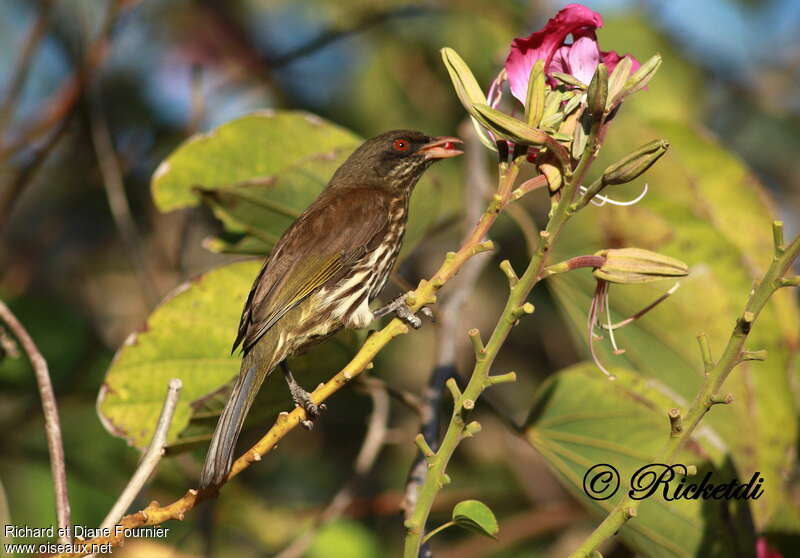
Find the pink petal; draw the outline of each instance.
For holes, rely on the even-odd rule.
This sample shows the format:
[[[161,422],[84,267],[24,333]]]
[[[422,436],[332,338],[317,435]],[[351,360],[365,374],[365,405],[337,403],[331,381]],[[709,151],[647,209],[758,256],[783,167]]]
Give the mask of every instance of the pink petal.
[[[760,537],[757,539],[756,550],[756,554],[757,558],[783,558],[781,553],[770,546],[765,537]]]
[[[597,46],[596,40],[589,37],[582,37],[574,42],[569,49],[568,61],[571,75],[588,85],[592,78],[599,63],[600,55]]]
[[[505,66],[508,76],[511,93],[524,104],[527,94],[527,85],[531,69],[537,60],[545,59],[545,69],[548,70],[553,56],[569,34],[576,38],[584,36],[588,32],[602,26],[602,20],[601,15],[580,4],[569,4],[548,21],[544,28],[532,34],[527,38],[517,38],[513,41]]]
[[[631,74],[637,70],[641,64],[631,55],[620,55],[614,51],[610,51],[606,52],[600,52],[600,59],[606,66],[610,74],[612,72],[621,59],[626,57],[630,59],[632,63],[631,68]]]
[[[548,73],[557,72],[570,74],[569,56],[570,46],[563,46],[556,50],[556,51],[552,58],[548,69]]]

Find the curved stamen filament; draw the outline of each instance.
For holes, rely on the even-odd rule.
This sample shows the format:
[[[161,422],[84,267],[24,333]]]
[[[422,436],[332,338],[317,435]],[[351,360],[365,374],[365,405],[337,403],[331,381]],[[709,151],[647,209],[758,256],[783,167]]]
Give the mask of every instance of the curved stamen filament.
[[[608,330],[613,339],[613,330],[618,329],[627,325],[638,319],[647,313],[675,292],[680,286],[680,282],[676,282],[671,288],[651,303],[646,306],[641,310],[637,312],[628,318],[614,324],[609,323],[607,324],[601,324],[600,328]]]
[[[591,202],[594,206],[602,207],[607,203],[611,205],[620,206],[630,206],[636,204],[644,198],[648,191],[648,184],[645,183],[642,191],[635,199],[627,201],[620,201],[598,194],[592,197]],[[582,194],[585,194],[588,190],[585,186],[580,186],[579,188]]]

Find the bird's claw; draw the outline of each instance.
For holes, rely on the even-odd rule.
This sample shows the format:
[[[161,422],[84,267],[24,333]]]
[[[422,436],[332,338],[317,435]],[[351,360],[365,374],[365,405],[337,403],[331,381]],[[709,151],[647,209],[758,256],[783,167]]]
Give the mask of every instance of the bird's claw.
[[[309,397],[304,398],[300,396],[301,401],[296,403],[297,406],[302,408],[305,410],[307,418],[301,421],[302,426],[309,431],[313,429],[314,422],[327,407],[324,403],[318,405],[313,403]]]
[[[422,325],[422,321],[411,309],[406,302],[407,292],[394,300],[385,306],[374,312],[375,317],[379,317],[394,312],[397,317],[415,329],[419,329]],[[432,310],[427,307],[422,307],[418,312],[434,322],[434,316]]]
[[[411,310],[405,303],[403,300],[403,304],[399,305],[395,311],[398,318],[404,321],[414,329],[418,329],[422,326],[422,322],[420,318],[415,315]]]

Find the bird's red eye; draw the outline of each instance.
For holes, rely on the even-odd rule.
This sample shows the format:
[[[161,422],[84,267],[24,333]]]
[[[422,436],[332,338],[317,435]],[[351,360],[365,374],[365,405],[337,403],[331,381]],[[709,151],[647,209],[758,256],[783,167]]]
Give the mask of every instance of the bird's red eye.
[[[402,152],[408,150],[410,146],[409,141],[404,139],[398,139],[393,142],[393,146],[394,150]]]

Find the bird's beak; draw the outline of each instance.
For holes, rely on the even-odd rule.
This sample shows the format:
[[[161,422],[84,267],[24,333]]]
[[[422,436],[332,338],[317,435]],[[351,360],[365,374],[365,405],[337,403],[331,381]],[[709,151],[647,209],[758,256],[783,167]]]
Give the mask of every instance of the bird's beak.
[[[447,136],[433,138],[432,141],[422,146],[418,151],[423,154],[426,159],[441,159],[455,157],[464,152],[455,148],[455,144],[459,144],[463,143],[459,138]]]

